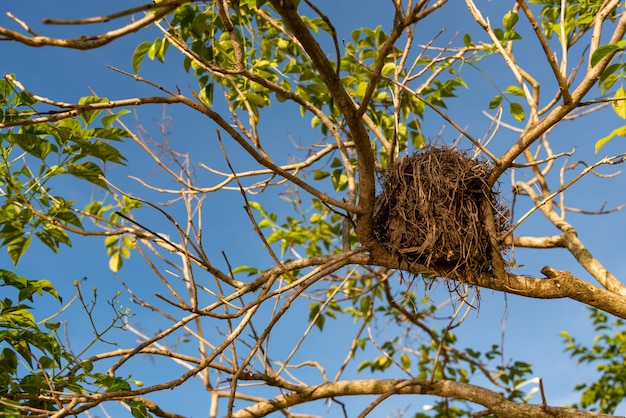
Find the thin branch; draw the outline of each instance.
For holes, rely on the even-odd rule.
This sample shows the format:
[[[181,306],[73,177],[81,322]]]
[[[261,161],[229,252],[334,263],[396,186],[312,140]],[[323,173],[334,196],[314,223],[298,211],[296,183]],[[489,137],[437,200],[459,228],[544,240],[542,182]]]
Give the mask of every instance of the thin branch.
[[[166,0],[160,3],[153,13],[149,13],[140,19],[119,28],[99,35],[87,36],[82,36],[78,38],[68,39],[63,39],[44,36],[27,36],[15,31],[0,26],[0,39],[4,39],[13,40],[26,45],[34,47],[53,46],[83,50],[98,48],[111,42],[116,39],[120,38],[144,28],[163,18],[183,4],[191,2],[188,0]]]
[[[562,50],[562,58],[564,66],[560,68],[553,55],[543,31],[525,0],[516,0],[529,21],[534,31],[536,36],[540,43],[544,52],[544,55],[550,66],[558,84],[565,103],[570,103],[571,101],[567,80],[562,72],[561,68],[566,68],[567,56],[567,50],[564,46]],[[561,27],[565,28],[565,22],[561,22]],[[565,39],[562,39],[562,43],[565,43]]]

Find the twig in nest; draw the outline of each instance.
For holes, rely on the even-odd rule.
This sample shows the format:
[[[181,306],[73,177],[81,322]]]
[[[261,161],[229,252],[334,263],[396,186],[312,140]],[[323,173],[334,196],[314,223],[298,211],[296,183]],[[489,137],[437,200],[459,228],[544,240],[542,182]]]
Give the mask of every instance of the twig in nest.
[[[438,276],[463,282],[465,277],[475,277],[486,272],[498,275],[502,273],[501,246],[496,239],[508,228],[508,213],[500,202],[500,194],[489,187],[487,179],[490,168],[489,163],[469,158],[459,150],[446,148],[427,147],[416,154],[400,159],[380,176],[382,192],[377,198],[374,215],[375,233],[378,241],[387,245],[390,250],[409,262],[422,264],[436,272]]]

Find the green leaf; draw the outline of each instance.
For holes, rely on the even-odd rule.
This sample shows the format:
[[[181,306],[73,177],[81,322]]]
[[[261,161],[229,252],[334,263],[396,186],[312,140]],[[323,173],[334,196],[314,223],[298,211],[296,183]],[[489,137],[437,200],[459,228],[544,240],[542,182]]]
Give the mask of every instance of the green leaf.
[[[334,187],[336,191],[341,191],[345,189],[347,187],[348,183],[348,178],[345,172],[341,169],[338,169],[333,171],[332,176],[332,182]]]
[[[109,236],[106,238],[104,244],[106,248],[111,247],[117,244],[119,240],[119,236],[115,235],[111,236]]]
[[[263,219],[262,221],[258,223],[258,227],[261,229],[265,228],[270,227],[273,225],[272,221],[268,219]]]
[[[144,58],[152,46],[153,42],[144,42],[139,44],[135,50],[132,57],[132,66],[134,73],[138,73],[139,68]]]
[[[465,47],[470,47],[473,43],[471,38],[469,34],[465,34],[463,37],[463,43]]]
[[[126,159],[116,148],[109,144],[100,140],[95,142],[86,142],[81,144],[81,151],[85,154],[92,157],[102,160],[104,162],[109,161],[114,163],[123,165]],[[105,133],[100,131],[99,133]]]
[[[148,412],[144,405],[140,402],[128,402],[128,403],[131,407],[131,413],[134,418],[150,418],[152,417]]]
[[[159,51],[161,48],[163,41],[161,38],[157,38],[152,44],[148,50],[147,55],[150,60],[154,60],[154,58],[158,55]]]
[[[8,245],[8,253],[14,265],[17,265],[20,259],[24,254],[28,248],[31,242],[32,237],[30,235],[26,237],[21,236],[11,241]]]
[[[605,57],[621,48],[617,44],[610,44],[608,45],[603,45],[598,47],[594,52],[591,57],[590,63],[592,67],[594,66]]]
[[[509,12],[504,15],[502,21],[503,26],[506,32],[511,31],[519,19],[518,14],[513,12]]]
[[[510,105],[509,109],[511,114],[515,119],[519,121],[523,121],[525,118],[525,112],[523,108],[520,104],[516,102],[512,102]]]
[[[394,73],[396,68],[396,64],[392,62],[387,62],[389,63],[385,63],[382,69],[382,74],[387,75],[395,74]]]
[[[94,110],[84,111],[79,114],[80,118],[85,122],[85,126],[89,126],[94,119],[102,112],[102,108],[98,110]],[[109,102],[107,98],[96,97],[92,96],[87,96],[79,99],[78,104],[81,106],[88,105],[96,103],[104,103]]]
[[[488,109],[493,109],[497,108],[501,104],[503,100],[503,96],[499,95],[497,95],[490,101],[488,107],[490,108]]]
[[[505,92],[512,95],[524,97],[525,96],[523,91],[520,87],[513,85],[511,85],[506,88]]]
[[[403,353],[400,358],[402,367],[407,370],[410,370],[411,362],[411,360],[409,356],[405,353]]]
[[[108,265],[112,272],[117,272],[121,269],[123,262],[122,258],[119,252],[116,252],[110,257]]]
[[[101,187],[104,189],[108,190],[108,186],[102,179],[103,173],[100,167],[93,162],[89,161],[88,162],[80,163],[79,164],[71,163],[67,164],[67,173],[68,173],[78,178],[88,181]]]
[[[200,89],[200,93],[199,95],[201,100],[208,106],[212,106],[213,102],[213,95],[214,87],[213,83],[209,83],[204,86],[204,88]]]
[[[325,320],[324,316],[320,314],[320,304],[318,303],[313,303],[310,305],[309,312],[309,320],[315,320],[315,325],[322,331],[324,326]]]
[[[314,171],[313,179],[315,180],[319,180],[327,177],[330,176],[330,173],[325,171],[317,170]]]
[[[617,136],[622,136],[626,137],[626,125],[623,126],[614,130],[608,135],[598,140],[595,145],[595,151],[597,154],[599,150],[608,142],[614,137]]]
[[[94,128],[90,130],[91,136],[95,138],[112,140],[117,141],[121,140],[123,138],[127,138],[131,136],[125,129],[117,128],[112,128]]]
[[[120,117],[131,112],[127,109],[121,109],[121,110],[114,114],[108,115],[103,116],[101,119],[101,123],[103,127],[103,128],[107,128],[115,121]]]
[[[622,119],[626,119],[626,90],[622,85],[616,92],[614,96],[616,100],[612,102],[615,113]]]
[[[42,160],[46,158],[51,151],[57,152],[57,147],[40,137],[36,135],[28,133],[19,133],[17,134],[11,134],[11,139],[25,151],[34,156]]]
[[[43,229],[57,242],[62,243],[68,246],[71,246],[71,243],[69,237],[65,231],[60,227],[56,225],[50,224],[46,224]]]

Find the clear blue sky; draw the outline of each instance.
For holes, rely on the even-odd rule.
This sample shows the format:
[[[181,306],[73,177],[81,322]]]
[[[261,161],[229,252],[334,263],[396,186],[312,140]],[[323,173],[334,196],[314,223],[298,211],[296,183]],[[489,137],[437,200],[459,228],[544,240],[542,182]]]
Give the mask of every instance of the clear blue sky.
[[[479,312],[471,313],[456,333],[464,346],[487,348],[504,340],[505,358],[528,361],[533,365],[534,375],[543,378],[549,404],[560,405],[577,400],[572,387],[577,383],[590,381],[595,374],[588,368],[575,366],[563,349],[559,331],[566,330],[590,343],[592,337],[583,305],[569,301],[533,300],[483,290]],[[14,73],[29,91],[57,100],[71,102],[90,94],[88,87],[112,100],[159,93],[106,68],[107,63],[131,72],[131,56],[136,44],[157,37],[155,30],[145,30],[97,50],[78,51],[47,47],[35,49],[6,42],[0,43],[1,73]],[[56,256],[35,243],[15,270],[26,277],[51,279],[60,290],[71,291],[72,281],[86,276],[85,291],[96,285],[103,301],[122,288],[118,279],[108,269],[103,240],[75,238],[73,249],[64,249]],[[243,203],[238,191],[227,195],[210,196],[205,203],[205,226],[209,252],[220,265],[219,251],[225,251],[232,265],[268,263],[258,240],[249,227],[242,209]],[[83,34],[84,27],[43,27],[39,23],[43,17],[74,18],[97,15],[138,4],[140,2],[86,2],[80,1],[46,2],[32,1],[3,2],[0,12],[9,11],[41,33],[62,36]],[[604,216],[570,215],[569,220],[578,228],[580,238],[589,240],[591,249],[618,279],[626,272],[624,253],[626,222],[622,213]],[[195,162],[210,161],[225,169],[211,123],[184,109],[174,107],[165,111],[171,122],[169,138],[176,149],[192,153]],[[466,71],[464,77],[471,88],[460,93],[460,99],[449,102],[449,112],[459,124],[480,135],[489,123],[480,112],[496,92],[479,72]],[[602,135],[597,128],[616,127],[620,121],[609,111],[592,117],[592,123],[567,123],[552,134],[554,152],[568,151],[577,146],[576,159],[594,161],[593,144]],[[390,26],[390,15],[381,17],[377,0],[363,1],[319,1],[320,8],[329,14],[342,38],[348,39],[351,30],[363,26]],[[319,134],[310,130],[308,120],[299,119],[297,108],[289,118],[284,107],[278,112],[269,112],[261,127],[277,139],[270,149],[278,155],[282,151],[286,157],[292,151],[288,135],[307,144],[319,139]],[[622,175],[610,180],[586,179],[566,194],[570,206],[580,205],[586,210],[597,210],[605,200],[609,207],[623,203],[626,184]],[[565,269],[584,279],[590,278],[564,250],[532,251],[518,249],[515,253],[516,260],[527,267],[520,273],[538,276],[542,266],[548,264],[558,269]],[[171,49],[165,65],[146,61],[141,68],[142,76],[170,88],[176,85],[184,92],[197,84],[182,69],[180,55]],[[127,189],[149,197],[138,184],[125,178],[131,172],[149,182],[157,183],[164,180],[151,162],[140,154],[135,145],[123,145],[123,151],[133,163],[127,168],[115,168],[115,179]],[[426,32],[436,33],[444,24],[447,28],[446,38],[457,32],[470,32],[475,40],[481,37],[478,26],[472,22],[464,4],[447,5],[448,15],[445,23],[435,19],[427,21]],[[132,287],[150,289],[156,281],[139,256],[135,254],[118,276]],[[158,126],[163,110],[159,105],[137,110],[138,123],[129,114],[125,120],[131,127],[140,124],[159,140]],[[315,337],[311,350],[331,350],[338,339],[355,331],[330,321],[325,332]],[[398,397],[378,408],[372,416],[385,416],[395,407],[402,411],[409,403],[414,414],[428,399]],[[206,404],[172,399],[164,407],[189,416],[207,416]],[[538,216],[533,216],[520,232],[529,235],[550,235],[558,232]],[[77,200],[97,191],[81,183],[57,184],[59,194],[75,195]],[[135,325],[149,334],[161,328],[152,316],[135,307]],[[308,313],[305,304],[295,309],[285,329],[306,327]],[[445,123],[435,115],[427,113],[423,126],[426,136],[434,137]],[[156,364],[146,361],[140,373],[159,377],[172,366],[168,363]],[[496,137],[495,149],[502,150],[515,140],[513,133],[503,132]],[[70,330],[76,348],[91,338],[88,329]],[[159,217],[146,209],[143,221],[158,231]],[[504,67],[489,75],[498,83],[512,80]],[[602,150],[602,154],[614,154],[623,149],[623,143],[616,140]],[[497,17],[504,14],[503,2],[488,5]],[[429,294],[435,301],[444,301],[448,294],[436,290]],[[15,24],[2,13],[0,25],[16,29]],[[458,134],[448,127],[443,139],[452,141]],[[205,397],[201,387],[189,385],[190,393]],[[3,268],[13,269],[5,253],[0,258]],[[520,52],[521,56],[530,59],[538,52],[531,49]],[[123,293],[120,299],[123,304],[131,306],[128,295]],[[239,168],[245,163],[231,147]],[[510,184],[503,184],[505,196],[510,197]],[[199,173],[201,180],[214,181],[209,175]],[[100,312],[107,316],[106,303],[101,303]],[[100,32],[103,26],[86,30]],[[515,214],[523,214],[523,203]],[[71,315],[81,311],[75,307]]]

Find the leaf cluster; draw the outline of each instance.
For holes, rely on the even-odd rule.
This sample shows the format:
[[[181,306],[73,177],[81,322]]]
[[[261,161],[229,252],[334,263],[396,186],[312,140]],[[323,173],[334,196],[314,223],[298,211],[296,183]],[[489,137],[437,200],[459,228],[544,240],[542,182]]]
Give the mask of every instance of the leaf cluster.
[[[6,77],[0,81],[2,122],[22,121],[23,125],[17,128],[10,128],[0,131],[0,195],[2,199],[0,207],[0,246],[7,247],[8,253],[14,264],[18,262],[30,245],[33,235],[55,252],[63,245],[72,246],[66,229],[84,230],[79,211],[75,207],[75,201],[66,199],[54,193],[53,182],[66,174],[88,182],[105,190],[109,190],[104,180],[103,164],[124,164],[125,158],[119,150],[111,144],[129,136],[125,130],[110,125],[127,111],[100,117],[100,126],[91,126],[103,110],[85,110],[79,112],[79,119],[64,119],[54,122],[29,123],[35,116],[56,111],[36,110],[38,99],[18,89],[10,79]],[[80,106],[106,102],[107,98],[85,97],[78,102]]]
[[[565,351],[580,364],[594,365],[599,376],[596,381],[577,384],[575,390],[581,392],[581,402],[572,406],[586,408],[603,413],[613,414],[626,395],[626,370],[624,366],[626,359],[626,323],[621,319],[610,320],[607,314],[596,309],[590,308],[589,318],[593,326],[595,336],[591,345],[579,341],[565,331],[561,332],[565,345]]]

